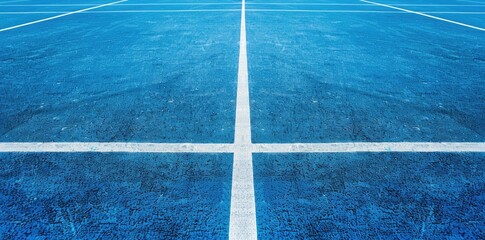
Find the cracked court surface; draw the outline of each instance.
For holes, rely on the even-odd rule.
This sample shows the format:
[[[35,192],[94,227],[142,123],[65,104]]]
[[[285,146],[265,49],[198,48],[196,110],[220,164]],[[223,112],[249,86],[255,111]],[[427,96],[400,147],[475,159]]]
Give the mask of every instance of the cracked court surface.
[[[117,2],[101,1],[0,0],[0,158],[2,162],[0,178],[0,237],[5,238],[115,238],[250,239],[397,238],[402,239],[483,238],[485,233],[484,122],[485,51],[484,42],[485,2],[451,0],[416,1],[257,1],[179,2],[134,0]]]

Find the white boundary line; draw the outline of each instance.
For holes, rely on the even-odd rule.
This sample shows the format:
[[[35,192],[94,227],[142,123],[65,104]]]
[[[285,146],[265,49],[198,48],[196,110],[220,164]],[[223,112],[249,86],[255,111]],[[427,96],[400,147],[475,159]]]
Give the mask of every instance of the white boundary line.
[[[8,1],[0,2],[0,4],[3,4],[1,5],[0,6],[10,6],[8,5],[2,5],[5,3],[10,3],[21,2],[25,2],[30,0],[14,0],[12,1]]]
[[[340,153],[363,152],[454,152],[458,153],[463,152],[485,152],[485,142],[360,142],[326,143],[280,143],[244,144],[238,145],[234,144],[174,143],[141,143],[119,142],[4,142],[0,144],[0,152],[59,152],[63,153],[74,152],[97,152],[104,153],[115,152],[138,153],[227,153],[242,152],[265,153]]]
[[[264,153],[340,153],[363,152],[485,152],[485,142],[355,142],[351,143],[306,143],[284,144],[252,144],[253,152]]]
[[[485,29],[471,25],[442,18],[427,14],[421,12],[413,11],[406,9],[393,6],[385,4],[378,3],[370,1],[364,0],[360,0],[361,2],[365,2],[371,4],[398,10],[423,16],[426,17],[442,21],[458,25],[477,30],[481,31],[485,31]]]
[[[394,11],[372,10],[310,10],[300,9],[302,10],[294,9],[246,9],[246,12],[304,12],[327,13],[376,13],[399,14],[410,14],[402,11]],[[187,9],[185,10],[128,10],[94,11],[83,12],[80,14],[89,14],[112,13],[161,13],[194,12],[240,12],[240,9]],[[14,12],[1,12],[0,10],[0,15],[31,14],[51,14],[68,13],[61,11],[36,11],[28,12],[30,11]],[[459,12],[447,11],[427,11],[421,13],[438,14],[467,14],[484,15],[485,11],[481,12],[471,11],[463,11]]]
[[[4,143],[0,143],[0,152],[61,152],[65,153],[70,152],[115,152],[138,153],[220,153],[230,153],[234,151],[234,148],[232,144],[204,144],[182,143],[140,143],[118,142],[9,142]]]
[[[91,11],[79,13],[82,14],[98,14],[121,13],[184,13],[213,12],[240,12],[240,9],[188,9],[184,10],[123,10],[101,11]],[[38,14],[54,14],[65,13],[67,12],[57,11],[38,11],[36,12],[0,12],[0,15],[7,15]]]
[[[290,2],[289,3],[283,2],[248,2],[245,4],[250,5],[289,5],[310,6],[368,6],[367,4],[341,3],[320,3]],[[395,6],[408,6],[429,7],[450,7],[448,6],[455,7],[476,7],[474,6],[481,7],[485,7],[485,2],[482,4],[478,4],[478,2],[470,2],[476,4],[392,4]]]
[[[212,2],[205,3],[199,2],[187,2],[181,3],[173,2],[171,3],[132,3],[120,4],[120,6],[161,6],[194,5],[240,5],[240,2],[226,2],[228,3]],[[300,3],[294,2],[290,3],[258,2],[259,3],[254,2],[250,3],[246,1],[246,5],[288,5],[311,6],[370,6],[367,4],[362,4],[330,3]],[[482,4],[392,4],[395,6],[406,6],[429,7],[485,7],[485,2]],[[51,7],[58,6],[62,7],[65,6],[93,6],[94,4],[90,3],[68,4],[2,4],[0,1],[1,6],[16,7]],[[2,3],[16,2],[24,2],[29,0],[22,0],[18,1],[7,1]],[[477,2],[471,2],[474,3],[479,3]]]
[[[83,12],[80,14],[99,14],[122,13],[175,13],[198,12],[240,12],[240,9],[197,9],[195,10],[133,10],[93,11]],[[295,12],[318,13],[371,13],[394,14],[408,14],[410,13],[399,11],[392,11],[352,10],[306,10],[284,9],[247,9],[246,12]],[[65,13],[67,12],[51,11],[38,11],[36,12],[0,12],[0,15],[13,15],[46,14],[56,14]],[[445,14],[468,15],[485,15],[485,12],[442,12],[438,11],[434,12],[427,12],[422,13],[433,14]]]
[[[310,10],[300,9],[302,10],[296,9],[249,9],[246,11],[251,12],[293,12],[316,13],[372,13],[395,14],[410,14],[409,12],[397,11],[393,11],[371,10]],[[422,13],[446,14],[454,14],[461,15],[459,14],[481,15],[485,14],[485,12],[463,12],[435,11],[427,11]]]
[[[240,44],[236,107],[234,153],[230,214],[229,235],[229,239],[234,240],[250,240],[257,239],[256,213],[255,202],[251,142],[250,108],[248,80],[247,46],[246,37],[245,0],[242,0],[240,35]]]
[[[75,11],[59,15],[43,19],[26,23],[14,26],[1,29],[0,28],[0,32],[2,32],[18,28],[35,24],[63,17],[79,13],[95,9],[112,5],[123,2],[125,2],[128,0],[120,0],[122,1],[118,1],[100,5]]]

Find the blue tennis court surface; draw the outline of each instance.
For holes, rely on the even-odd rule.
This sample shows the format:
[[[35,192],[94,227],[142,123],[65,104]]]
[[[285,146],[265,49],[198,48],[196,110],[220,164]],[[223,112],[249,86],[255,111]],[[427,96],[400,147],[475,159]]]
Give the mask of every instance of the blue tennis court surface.
[[[237,65],[239,18],[239,12],[221,12],[197,13],[134,13],[80,14],[2,33],[2,60],[0,72],[2,76],[1,114],[2,124],[0,130],[2,141],[152,141],[175,142],[232,142],[234,130],[235,89],[237,80]],[[6,18],[18,18],[9,14]]]
[[[41,238],[123,238],[127,239],[154,238],[211,238],[222,239],[227,238],[229,219],[230,191],[232,164],[230,155],[169,155],[83,154],[42,154],[1,154],[0,183],[0,234],[3,239]]]
[[[377,154],[340,154],[322,155],[304,154],[282,155],[258,155],[254,158],[255,170],[255,185],[260,237],[266,239],[373,239],[379,238],[412,239],[472,239],[485,237],[485,214],[483,206],[485,202],[485,184],[483,180],[485,168],[485,159],[483,154],[399,154],[379,153]]]
[[[351,141],[482,141],[485,134],[485,99],[483,95],[485,91],[485,43],[482,32],[439,21],[431,21],[418,15],[383,13],[249,12],[247,20],[248,28],[248,49],[249,69],[252,98],[253,140],[257,142],[323,142]],[[323,9],[327,6],[311,6],[312,9]],[[298,8],[310,9],[307,5]]]
[[[0,0],[0,239],[96,239],[100,238],[151,239],[485,239],[485,0],[286,0],[217,1],[123,0]]]

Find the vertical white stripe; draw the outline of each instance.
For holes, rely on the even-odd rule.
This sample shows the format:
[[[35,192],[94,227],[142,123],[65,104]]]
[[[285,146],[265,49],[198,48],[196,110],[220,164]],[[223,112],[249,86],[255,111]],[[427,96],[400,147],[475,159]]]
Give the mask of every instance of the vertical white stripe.
[[[238,239],[257,239],[256,214],[255,206],[254,185],[252,161],[251,142],[250,108],[248,80],[248,73],[246,44],[245,1],[242,1],[240,36],[240,45],[237,92],[235,133],[235,144],[232,183],[230,216],[229,239],[235,240]]]

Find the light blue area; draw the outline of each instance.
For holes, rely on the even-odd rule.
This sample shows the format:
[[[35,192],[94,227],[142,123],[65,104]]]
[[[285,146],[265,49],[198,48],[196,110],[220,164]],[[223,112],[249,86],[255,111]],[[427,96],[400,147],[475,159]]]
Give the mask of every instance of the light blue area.
[[[168,142],[233,142],[239,37],[240,12],[210,12],[210,13],[78,14],[10,31],[0,33],[0,77],[0,141],[145,141]]]
[[[5,154],[0,154],[0,219],[0,239],[72,239],[76,238],[89,239],[107,238],[124,239],[226,239],[228,235],[232,163],[232,155],[186,154],[76,154],[50,154],[46,153],[32,154]]]
[[[263,239],[483,239],[485,235],[485,154],[409,153],[341,153],[339,154],[256,154],[253,160],[258,230],[258,238]]]
[[[483,141],[485,137],[485,60],[485,46],[482,32],[464,27],[412,14],[332,13],[317,13],[247,12],[248,57],[253,142],[312,142],[365,141]]]

